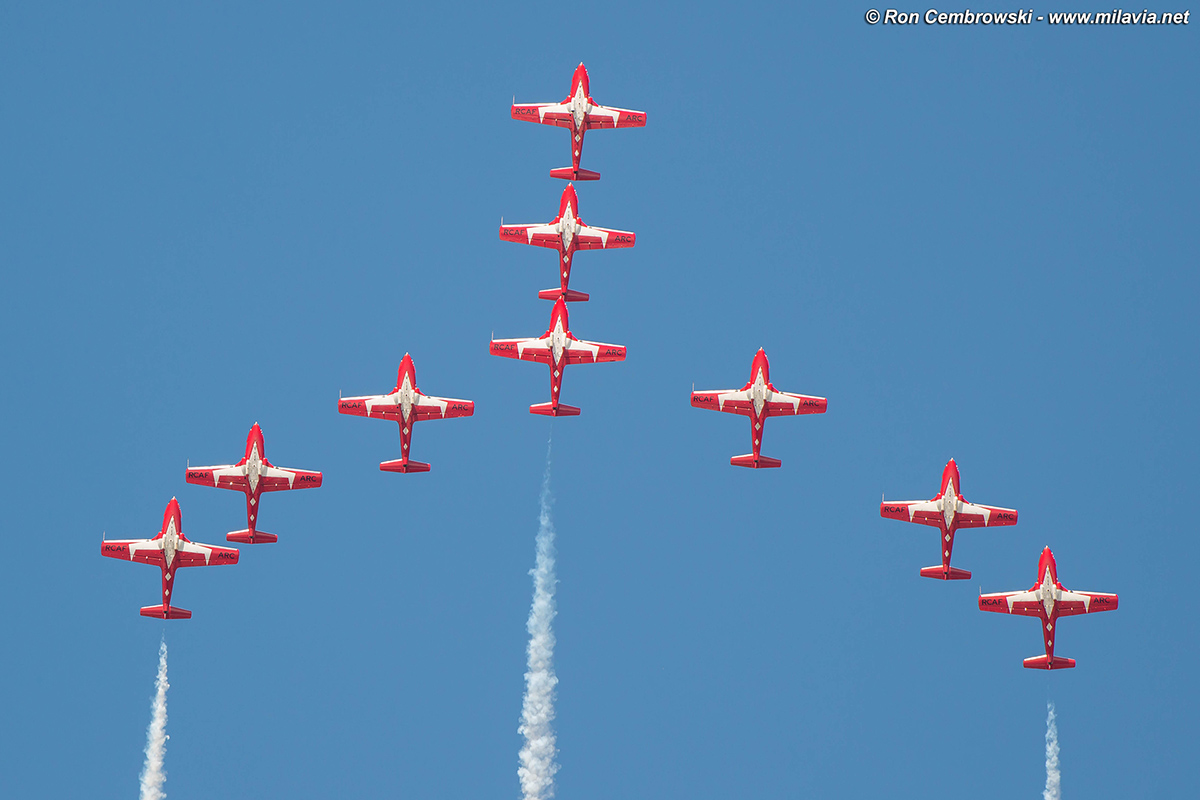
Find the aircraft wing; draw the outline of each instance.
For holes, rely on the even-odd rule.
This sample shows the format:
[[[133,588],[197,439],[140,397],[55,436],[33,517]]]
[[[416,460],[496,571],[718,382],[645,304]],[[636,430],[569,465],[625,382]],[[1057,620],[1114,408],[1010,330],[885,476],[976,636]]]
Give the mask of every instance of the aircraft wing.
[[[240,554],[237,549],[208,545],[181,540],[177,546],[171,568],[228,564],[236,564]],[[107,540],[102,543],[102,556],[161,566],[165,564],[165,553],[162,547],[162,538],[134,540]]]
[[[825,413],[827,406],[827,398],[817,397],[774,391],[766,403],[767,416],[783,416]]]
[[[502,225],[499,230],[499,238],[504,241],[527,244],[555,249],[561,247],[561,238],[556,226],[547,224],[521,224],[519,225]]]
[[[245,491],[249,489],[249,483],[247,476],[243,474],[241,466],[233,465],[220,465],[205,467],[188,467],[186,474],[186,482],[193,484],[234,490]]]
[[[418,399],[418,403],[412,407],[418,421],[425,420],[445,419],[472,416],[474,408],[474,401],[438,397],[421,394]]]
[[[377,395],[339,398],[338,412],[340,413],[378,419],[387,419],[399,422],[402,418],[401,406],[393,400],[393,395]]]
[[[704,408],[749,416],[753,414],[753,404],[748,390],[731,390],[693,391],[691,397],[691,405],[698,408]]]
[[[1038,594],[1032,591],[1019,591],[1017,592],[1005,592],[989,594],[981,594],[979,598],[979,609],[986,611],[1031,616],[1040,616],[1043,610],[1043,604]]]
[[[944,521],[942,512],[934,501],[883,501],[880,507],[881,517],[940,527]]]
[[[1059,590],[1054,604],[1059,616],[1071,616],[1117,609],[1119,598],[1116,594]],[[1035,591],[1024,592],[1009,592],[980,595],[979,606],[981,610],[1030,616],[1039,616],[1044,609],[1043,602]]]
[[[553,365],[553,354],[548,338],[528,338],[526,339],[511,339],[493,340],[491,344],[491,353],[495,355]],[[565,352],[565,363],[570,364],[578,364],[623,361],[626,355],[625,346],[575,339],[570,339]]]
[[[749,416],[754,414],[754,404],[749,390],[731,390],[693,391],[690,403],[695,407],[704,408]],[[824,413],[827,406],[827,399],[774,391],[765,404],[767,416],[773,416]]]
[[[181,541],[177,547],[175,556],[172,563],[173,568],[230,564],[237,564],[240,552],[236,549],[187,541]]]
[[[646,123],[646,113],[641,111],[594,105],[586,114],[584,125],[585,129],[625,128],[630,127],[644,127]]]
[[[973,528],[1016,525],[1018,517],[1017,510],[973,504],[963,501],[961,509],[956,514],[959,528]]]
[[[164,563],[165,557],[160,545],[160,540],[152,539],[136,539],[134,540],[106,540],[102,542],[101,554],[106,557],[160,566]]]
[[[491,354],[510,358],[548,364],[553,364],[553,355],[547,338],[523,338],[519,339],[510,339],[492,340],[490,347]]]
[[[394,399],[396,395],[384,395],[341,398],[339,402],[339,412],[341,413],[378,419],[386,419],[398,422],[403,422],[402,406]],[[471,416],[475,407],[473,401],[438,397],[418,393],[416,403],[411,407],[416,420],[443,419],[447,418]]]
[[[636,234],[631,232],[608,229],[585,225],[581,225],[575,237],[577,244],[577,249],[584,250],[623,248],[633,247],[636,239]]]
[[[1118,607],[1118,595],[1106,593],[1086,592],[1077,592],[1062,590],[1060,598],[1055,603],[1060,616],[1068,616],[1114,610]]]
[[[568,105],[563,103],[515,104],[511,106],[511,118],[568,128],[573,128],[573,117]]]
[[[321,486],[323,476],[321,472],[282,468],[269,465],[259,479],[259,485],[264,492],[296,489],[313,488]]]
[[[573,128],[573,116],[569,105],[565,103],[536,103],[534,104],[512,104],[510,113],[512,118],[567,128]],[[585,116],[583,129],[639,127],[644,127],[646,123],[646,113],[641,111],[594,105]]]
[[[579,364],[624,361],[626,356],[626,346],[575,339],[569,342],[566,354],[566,364]]]

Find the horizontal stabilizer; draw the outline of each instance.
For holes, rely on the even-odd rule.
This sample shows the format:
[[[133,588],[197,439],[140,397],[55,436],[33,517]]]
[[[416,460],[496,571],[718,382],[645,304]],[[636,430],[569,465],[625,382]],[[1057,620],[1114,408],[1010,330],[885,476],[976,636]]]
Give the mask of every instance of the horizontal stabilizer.
[[[766,468],[777,468],[781,466],[781,460],[758,455],[757,459],[752,453],[744,455],[731,457],[730,461],[731,465],[751,468],[755,469]]]
[[[568,289],[564,290],[560,288],[554,288],[539,291],[537,296],[541,299],[555,301],[561,296],[566,302],[580,302],[589,300],[589,294],[582,292]]]
[[[553,403],[549,403],[535,404],[530,406],[530,413],[551,416],[574,416],[579,415],[581,410],[579,408],[560,403],[556,407]]]
[[[191,619],[192,613],[190,610],[164,605],[141,607],[140,612],[142,616],[161,619]]]
[[[271,543],[277,542],[278,538],[276,535],[259,531],[251,531],[247,529],[227,533],[226,540],[232,542],[236,542],[246,544]]]
[[[404,473],[427,472],[431,469],[430,464],[406,459],[399,459],[397,460],[387,461],[380,463],[380,470],[383,471]]]
[[[1048,670],[1072,668],[1076,667],[1076,661],[1070,658],[1056,657],[1050,658],[1044,655],[1024,659],[1023,664],[1024,668],[1037,669],[1044,669]]]
[[[600,180],[600,173],[583,169],[577,169],[570,167],[557,168],[550,171],[550,177],[568,180],[584,181],[587,180]]]
[[[971,571],[952,567],[944,569],[941,565],[922,568],[919,573],[923,577],[945,580],[963,580],[970,579],[972,575]]]

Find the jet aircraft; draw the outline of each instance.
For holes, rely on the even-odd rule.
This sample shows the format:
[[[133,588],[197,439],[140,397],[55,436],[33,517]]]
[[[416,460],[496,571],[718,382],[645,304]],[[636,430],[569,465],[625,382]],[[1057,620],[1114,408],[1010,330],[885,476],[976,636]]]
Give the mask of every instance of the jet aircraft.
[[[969,579],[972,572],[950,566],[955,534],[959,529],[1016,525],[1018,518],[1017,510],[968,503],[961,495],[961,482],[957,465],[952,457],[944,469],[939,493],[930,501],[882,501],[880,507],[881,517],[933,526],[940,529],[942,542],[942,565],[921,568],[920,576],[945,580]]]
[[[386,395],[339,398],[338,413],[395,421],[399,424],[402,455],[400,459],[382,462],[379,470],[400,473],[425,472],[430,471],[430,464],[409,460],[413,425],[418,421],[473,416],[474,401],[438,397],[424,394],[416,385],[414,364],[410,355],[406,353],[399,367],[396,386]]]
[[[189,619],[192,615],[191,611],[170,605],[175,572],[183,567],[237,564],[240,552],[236,549],[191,542],[182,532],[180,508],[176,498],[172,498],[165,510],[161,531],[152,539],[106,540],[102,542],[101,554],[107,557],[159,566],[162,571],[162,605],[144,607],[139,610],[142,616],[165,619]]]
[[[1056,563],[1053,553],[1047,545],[1040,556],[1037,581],[1029,591],[1005,592],[979,595],[979,608],[985,611],[1040,617],[1046,655],[1023,659],[1024,668],[1053,670],[1076,667],[1075,659],[1054,656],[1055,627],[1061,617],[1118,609],[1118,594],[1090,592],[1075,592],[1066,590],[1058,580]]]
[[[581,409],[560,402],[563,371],[566,365],[621,361],[626,357],[626,346],[587,341],[576,338],[569,329],[568,314],[565,298],[560,297],[556,302],[552,311],[549,330],[541,336],[533,338],[492,340],[490,346],[491,354],[504,357],[536,362],[550,365],[552,401],[530,406],[530,413],[554,416],[578,415]]]
[[[322,482],[322,473],[318,472],[276,467],[268,461],[265,455],[265,442],[260,426],[256,421],[248,433],[244,458],[235,464],[204,467],[187,467],[186,482],[193,484],[242,491],[246,494],[247,529],[228,533],[227,541],[249,544],[277,542],[277,535],[258,531],[256,528],[262,494],[266,492],[320,487]]]
[[[588,226],[579,216],[579,203],[575,187],[569,183],[562,193],[558,215],[550,223],[540,224],[500,225],[499,234],[500,240],[556,249],[560,255],[560,288],[541,290],[538,295],[542,299],[554,300],[561,296],[568,301],[587,301],[589,294],[568,289],[573,256],[577,250],[627,248],[635,246],[636,235],[631,232]]]
[[[749,416],[752,427],[752,454],[731,457],[730,464],[756,469],[781,467],[781,460],[760,455],[762,436],[766,418],[773,416],[784,416],[825,413],[827,406],[826,398],[779,392],[770,381],[768,358],[761,347],[753,357],[750,381],[739,390],[692,391],[691,406]]]
[[[549,173],[552,177],[573,180],[598,180],[600,173],[583,169],[579,167],[585,130],[600,128],[615,128],[644,127],[646,123],[646,112],[602,106],[596,103],[590,95],[588,72],[582,62],[573,73],[570,95],[560,103],[512,104],[511,117],[516,119],[567,128],[572,134],[572,166],[554,169]]]

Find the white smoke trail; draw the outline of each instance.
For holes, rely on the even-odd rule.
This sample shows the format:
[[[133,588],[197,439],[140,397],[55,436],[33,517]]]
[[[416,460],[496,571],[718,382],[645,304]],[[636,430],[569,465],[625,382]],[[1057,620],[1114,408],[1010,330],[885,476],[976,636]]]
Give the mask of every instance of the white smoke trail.
[[[1045,735],[1046,749],[1046,783],[1043,795],[1044,800],[1060,800],[1061,796],[1060,783],[1059,756],[1059,749],[1055,707],[1053,703],[1048,702],[1047,730]]]
[[[166,776],[164,765],[166,742],[169,737],[166,733],[167,714],[166,709],[166,695],[169,685],[167,678],[167,647],[164,640],[160,643],[158,672],[155,684],[156,692],[152,705],[152,718],[148,728],[145,763],[140,778],[140,800],[163,800],[166,796],[162,789]]]
[[[539,528],[536,539],[536,566],[530,572],[534,580],[534,594],[526,629],[530,633],[522,722],[517,731],[526,738],[520,753],[520,765],[518,772],[525,800],[548,800],[554,797],[554,776],[558,770],[556,740],[553,728],[555,689],[557,682],[553,667],[554,636],[552,622],[556,614],[555,535],[550,511],[553,500],[550,490],[551,440],[548,444],[546,468],[539,500],[540,506]]]

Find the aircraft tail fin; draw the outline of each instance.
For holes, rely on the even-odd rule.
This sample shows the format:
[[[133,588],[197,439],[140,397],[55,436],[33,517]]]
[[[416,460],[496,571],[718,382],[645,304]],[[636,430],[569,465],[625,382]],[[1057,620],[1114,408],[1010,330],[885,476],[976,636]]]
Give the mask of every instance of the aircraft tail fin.
[[[1053,658],[1043,655],[1041,656],[1028,658],[1024,659],[1023,664],[1024,668],[1037,669],[1044,669],[1048,670],[1073,668],[1077,665],[1074,659],[1055,656]]]
[[[547,403],[535,404],[530,406],[530,413],[551,416],[575,416],[581,413],[580,408],[561,403],[556,406],[552,403],[548,402]]]
[[[550,170],[550,176],[554,178],[577,181],[596,180],[600,179],[600,173],[580,168],[565,167]]]
[[[923,577],[944,580],[966,580],[972,578],[972,573],[968,570],[951,567],[944,569],[941,565],[922,568],[919,574]]]
[[[260,531],[251,531],[248,529],[241,530],[227,533],[226,540],[232,542],[236,542],[245,544],[274,543],[278,541],[278,536]]]
[[[160,619],[190,619],[193,614],[190,610],[184,609],[164,604],[154,606],[142,607],[139,614],[142,616]]]
[[[380,463],[380,470],[383,471],[403,473],[428,472],[431,468],[430,464],[406,459],[398,459]]]
[[[587,293],[569,289],[553,288],[538,291],[538,297],[541,299],[555,301],[561,296],[567,302],[580,302],[589,300],[589,294]]]
[[[759,455],[757,458],[752,454],[748,454],[731,457],[730,461],[731,465],[756,469],[765,468],[777,468],[781,466],[781,460]]]

